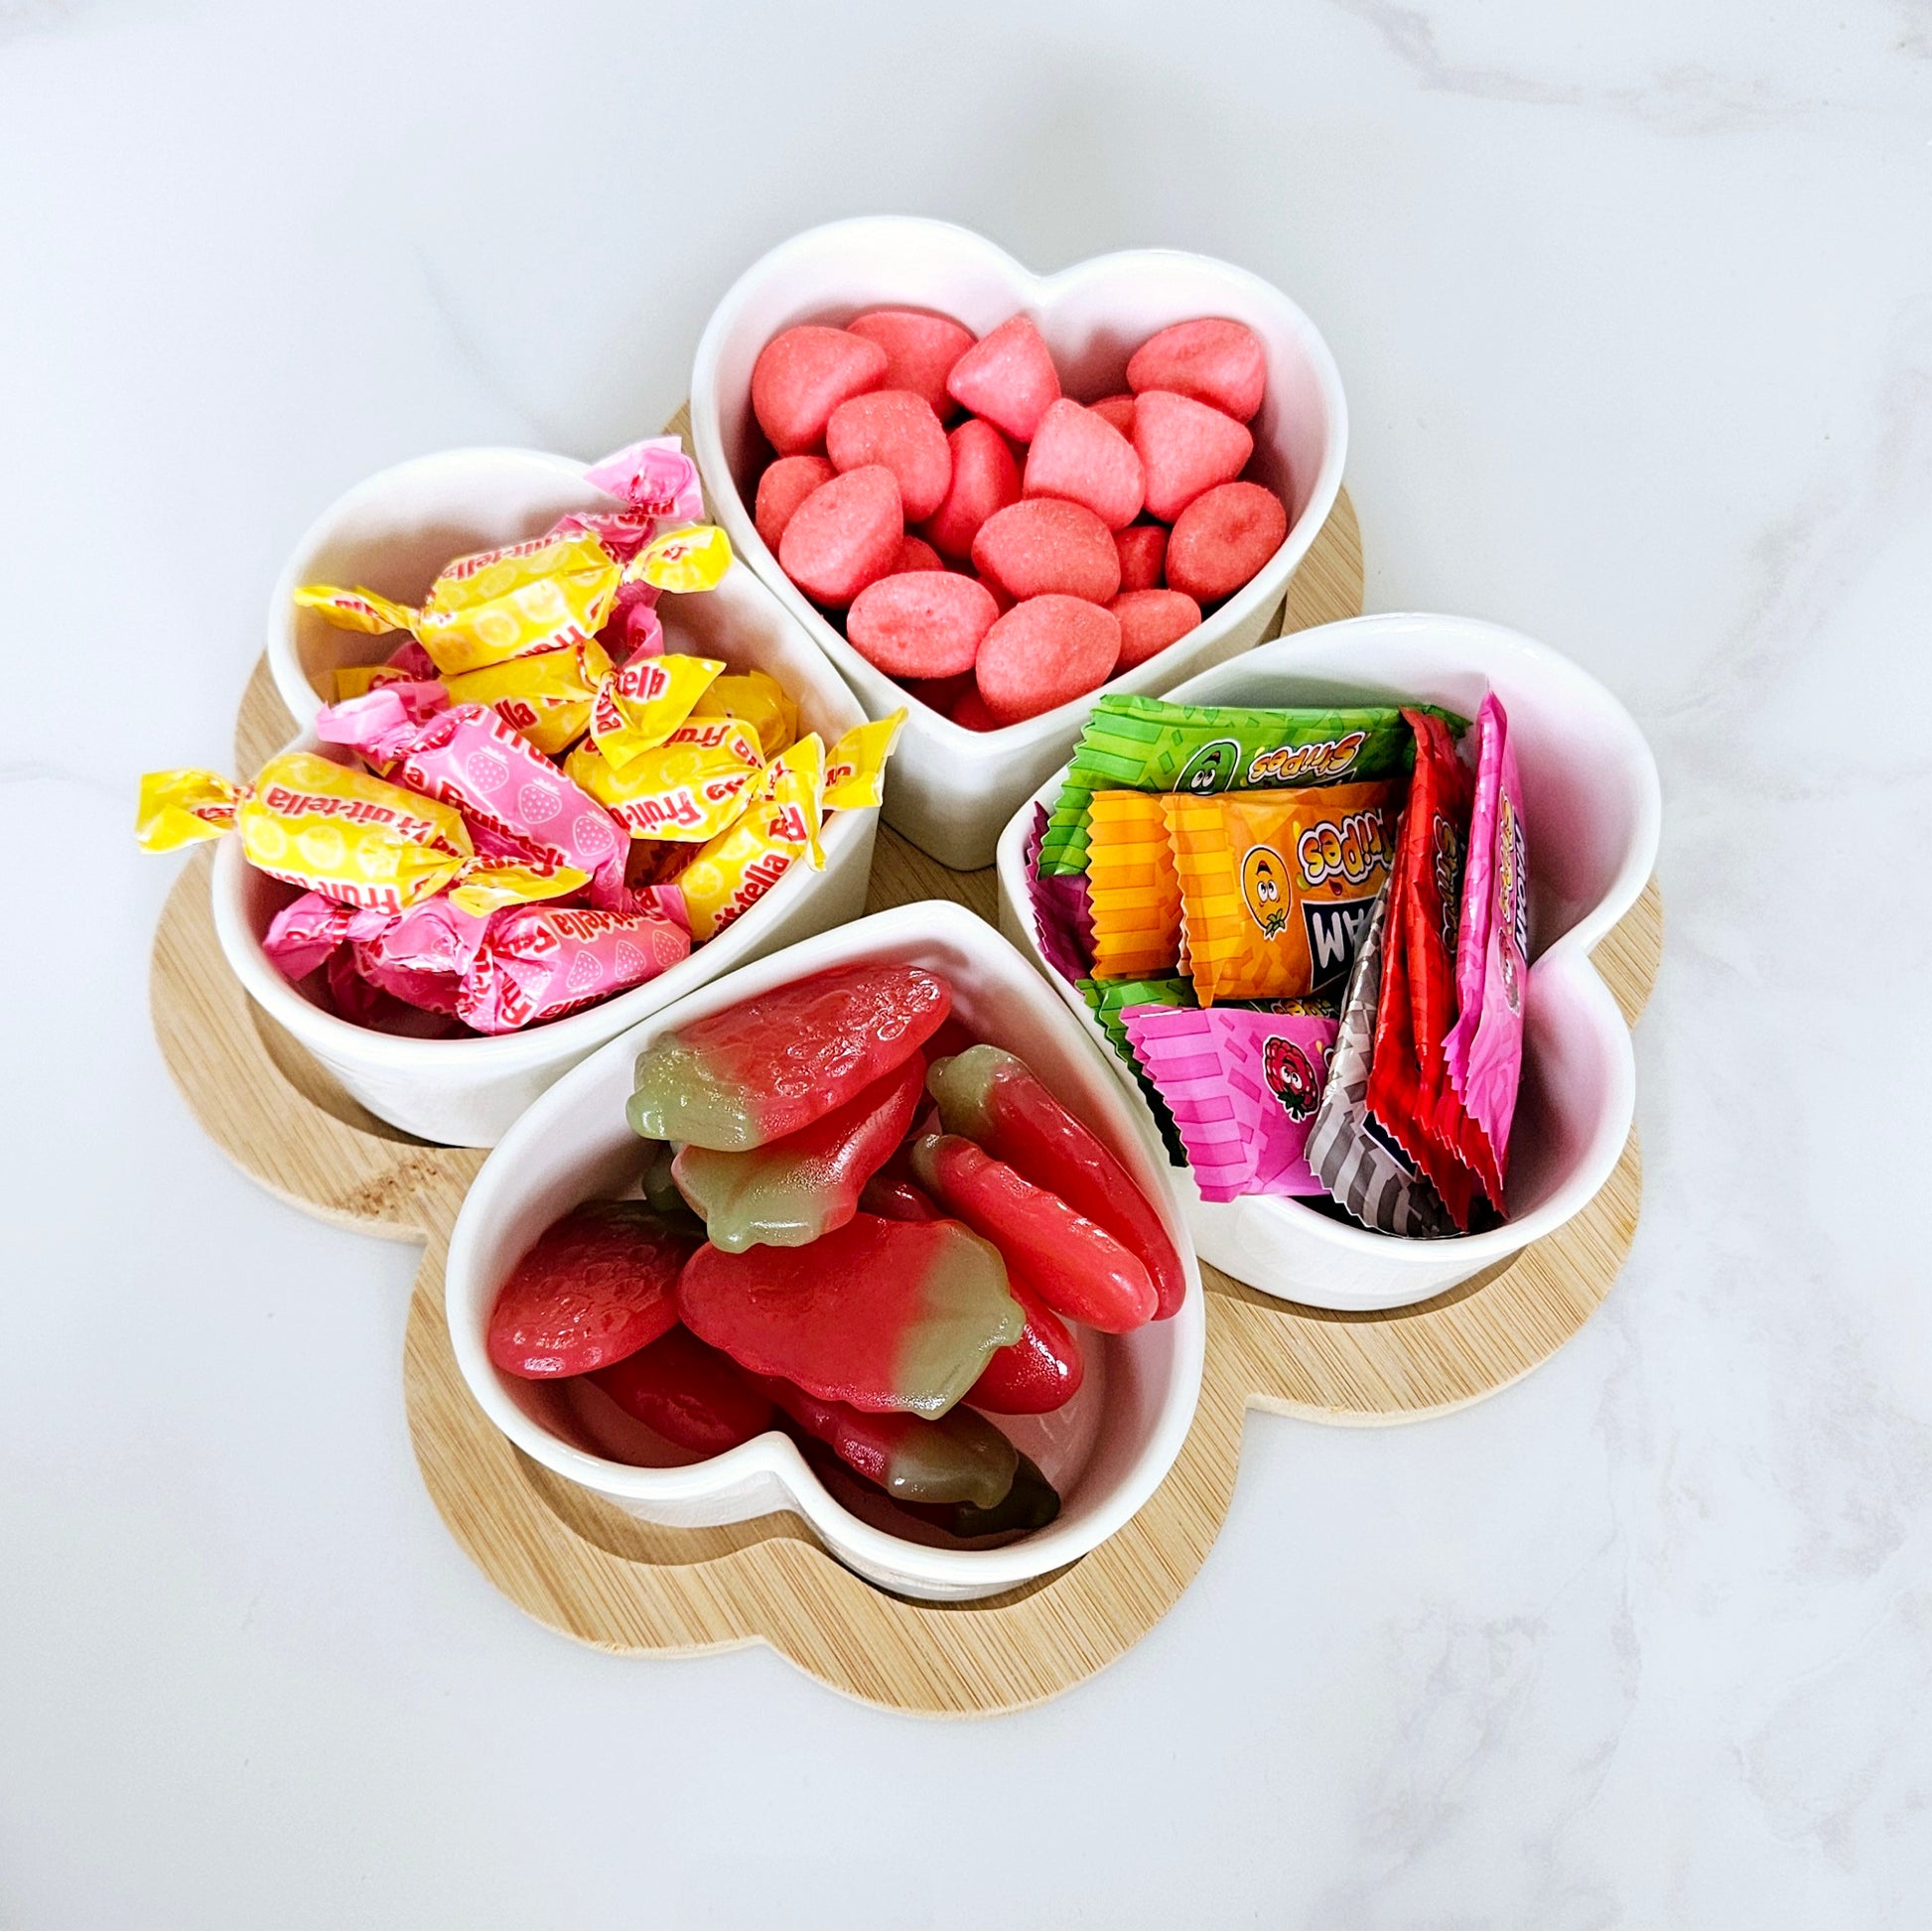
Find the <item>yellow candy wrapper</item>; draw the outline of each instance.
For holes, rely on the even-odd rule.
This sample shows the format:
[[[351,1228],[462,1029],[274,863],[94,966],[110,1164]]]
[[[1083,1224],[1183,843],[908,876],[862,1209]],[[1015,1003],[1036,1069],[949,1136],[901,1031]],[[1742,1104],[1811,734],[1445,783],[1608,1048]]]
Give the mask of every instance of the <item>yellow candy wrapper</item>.
[[[458,559],[440,573],[419,611],[364,590],[310,585],[295,591],[295,602],[340,626],[370,632],[404,628],[419,640],[441,673],[457,675],[530,654],[590,640],[604,624],[624,571],[597,536],[590,531],[568,531]]]
[[[1093,979],[1148,979],[1173,972],[1180,964],[1182,897],[1160,794],[1135,791],[1095,791],[1089,803],[1088,892],[1093,930]]]
[[[534,653],[474,671],[443,677],[452,704],[484,703],[545,756],[559,756],[586,733],[598,693],[614,675],[611,659],[595,637],[560,648]]]
[[[161,851],[237,830],[249,863],[271,876],[356,907],[399,912],[445,889],[464,911],[486,912],[503,904],[561,897],[590,883],[588,875],[573,868],[479,859],[463,815],[453,807],[311,753],[283,753],[263,766],[252,785],[237,786],[208,771],[183,770],[149,773],[142,780],[135,832],[144,850]]]
[[[883,770],[908,714],[903,707],[885,719],[854,727],[836,741],[826,759],[823,807],[826,811],[877,806],[883,799]]]
[[[410,670],[390,663],[337,667],[334,673],[336,702],[342,702],[367,695],[369,691],[385,684],[414,681]]]
[[[693,718],[727,716],[736,718],[756,729],[764,758],[769,761],[790,747],[797,737],[798,707],[773,677],[755,669],[748,672],[720,674],[702,694],[690,713]]]
[[[825,769],[822,740],[810,733],[770,765],[755,799],[734,824],[704,845],[676,878],[694,942],[711,938],[768,892],[796,863],[822,870],[825,855],[819,842]]]
[[[673,730],[662,744],[618,767],[609,762],[594,740],[578,746],[565,762],[565,774],[611,811],[631,835],[700,844],[737,819],[765,769],[756,733],[734,718],[689,721]]]
[[[692,524],[658,535],[640,551],[623,570],[623,582],[641,581],[659,589],[681,594],[700,593],[715,588],[734,562],[728,538],[722,527]]]
[[[631,659],[600,687],[590,712],[589,733],[603,761],[615,770],[626,768],[632,761],[663,745],[690,716],[693,707],[725,667],[719,660],[671,654]]]
[[[1196,996],[1203,1008],[1218,1000],[1297,998],[1347,973],[1378,892],[1391,873],[1399,780],[1301,789],[1166,795],[1161,797],[1180,887],[1185,953]]]

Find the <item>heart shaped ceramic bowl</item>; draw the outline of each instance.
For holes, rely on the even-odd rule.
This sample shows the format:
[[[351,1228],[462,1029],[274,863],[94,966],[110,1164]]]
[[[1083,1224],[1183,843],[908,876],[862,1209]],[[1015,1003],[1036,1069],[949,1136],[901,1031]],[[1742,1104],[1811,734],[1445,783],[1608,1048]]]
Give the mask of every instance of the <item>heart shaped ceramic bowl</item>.
[[[1589,954],[1636,901],[1655,866],[1662,809],[1655,760],[1631,718],[1599,683],[1548,646],[1496,625],[1460,618],[1392,614],[1303,630],[1193,679],[1170,693],[1177,701],[1235,707],[1433,701],[1472,718],[1489,688],[1505,706],[1521,781],[1529,855],[1531,930],[1523,1080],[1511,1143],[1506,1223],[1490,1232],[1443,1240],[1400,1240],[1331,1218],[1295,1199],[1257,1196],[1221,1203],[1203,1201],[1185,1170],[1173,1170],[1200,1257],[1257,1290],[1306,1305],[1344,1310],[1386,1310],[1428,1300],[1556,1231],[1591,1200],[1613,1172],[1633,1123],[1635,1084],[1631,1036]],[[1140,1091],[1076,990],[1046,963],[1035,934],[1024,865],[1035,800],[1028,800],[1003,833],[998,857],[1002,927],[1036,963],[1131,1093]],[[1137,1117],[1149,1146],[1161,1144],[1144,1100]],[[1035,794],[1050,807],[1064,771]]]
[[[744,915],[660,976],[588,1010],[516,1034],[434,1039],[400,1037],[347,1023],[286,980],[261,949],[268,923],[296,892],[247,866],[234,839],[223,840],[215,859],[212,905],[223,953],[254,1001],[328,1068],[346,1091],[376,1116],[423,1139],[454,1145],[491,1146],[538,1093],[606,1040],[699,987],[764,953],[861,915],[867,892],[879,813],[866,809],[834,813],[825,823],[823,871],[794,868]],[[567,510],[615,507],[615,499],[583,482],[584,466],[561,457],[512,449],[465,449],[425,457],[374,476],[341,498],[306,535],[281,576],[269,614],[269,657],[278,690],[305,730],[297,748],[319,750],[306,728],[333,694],[336,667],[385,659],[398,639],[336,628],[291,603],[297,585],[318,581],[364,586],[401,601],[417,603],[451,557],[537,534]],[[660,600],[667,648],[721,658],[732,670],[766,669],[798,700],[802,727],[829,743],[863,720],[852,695],[793,619],[751,570],[735,563],[714,591]]]
[[[487,1158],[464,1202],[450,1242],[445,1299],[455,1358],[480,1407],[515,1446],[540,1463],[649,1521],[684,1527],[734,1522],[792,1508],[840,1561],[882,1587],[928,1600],[979,1598],[1050,1573],[1086,1554],[1131,1518],[1166,1477],[1191,1425],[1202,1373],[1206,1319],[1199,1278],[1170,1169],[1139,1131],[1137,1108],[1089,1051],[1079,1029],[1024,959],[988,925],[952,903],[929,901],[895,908],[808,940],[713,983],[614,1040],[542,1095]],[[1080,1330],[1087,1374],[1074,1400],[1050,1416],[999,1418],[999,1424],[1038,1464],[1062,1494],[1062,1512],[1049,1527],[999,1547],[952,1545],[854,1483],[822,1479],[785,1435],[767,1433],[720,1456],[694,1461],[622,1417],[596,1391],[503,1376],[487,1360],[487,1316],[512,1266],[546,1225],[587,1197],[636,1194],[646,1155],[623,1118],[637,1053],[661,1034],[816,972],[859,963],[913,963],[944,975],[954,991],[954,1010],[974,1033],[1021,1055],[1111,1149],[1162,1215],[1182,1259],[1187,1294],[1175,1316],[1116,1337]]]
[[[810,229],[769,252],[746,272],[718,305],[699,345],[692,377],[692,441],[711,503],[733,542],[825,651],[873,718],[908,705],[910,718],[887,783],[886,822],[943,863],[962,870],[990,864],[1002,825],[1024,796],[1068,756],[1092,696],[989,734],[966,730],[912,697],[860,655],[789,580],[756,530],[750,507],[763,443],[750,408],[751,369],[765,342],[798,322],[841,324],[865,309],[893,303],[942,311],[981,335],[1021,311],[1033,317],[1051,348],[1066,393],[1088,401],[1124,389],[1127,356],[1150,334],[1178,321],[1206,316],[1235,318],[1257,331],[1268,351],[1268,391],[1252,427],[1256,448],[1250,474],[1282,494],[1293,516],[1287,540],[1253,580],[1175,644],[1107,684],[1105,690],[1155,693],[1252,646],[1270,632],[1288,584],[1332,509],[1343,472],[1348,420],[1338,371],[1314,324],[1285,295],[1244,269],[1178,250],[1145,250],[1100,256],[1051,276],[1036,276],[986,239],[957,225],[879,215]]]

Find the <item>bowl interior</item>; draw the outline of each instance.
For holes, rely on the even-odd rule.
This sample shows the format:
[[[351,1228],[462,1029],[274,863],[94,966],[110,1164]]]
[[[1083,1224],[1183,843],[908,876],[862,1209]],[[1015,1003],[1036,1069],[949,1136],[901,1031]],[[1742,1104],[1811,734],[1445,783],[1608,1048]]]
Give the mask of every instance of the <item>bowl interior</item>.
[[[945,976],[954,990],[954,1010],[972,1033],[1019,1053],[1110,1147],[1163,1212],[1189,1271],[1189,1305],[1175,1317],[1119,1337],[1079,1332],[1088,1375],[1079,1395],[1054,1416],[995,1418],[1061,1489],[1062,1514],[1027,1543],[1091,1543],[1114,1526],[1123,1494],[1159,1452],[1171,1461],[1191,1411],[1202,1325],[1198,1279],[1165,1176],[1149,1155],[1117,1088],[1032,971],[994,932],[955,907],[921,904],[884,913],[812,940],[706,988],[602,1049],[543,1096],[493,1154],[465,1203],[451,1251],[447,1301],[457,1357],[487,1410],[521,1447],[568,1476],[621,1498],[661,1496],[671,1465],[693,1462],[640,1430],[609,1428],[610,1415],[562,1390],[498,1373],[483,1349],[488,1311],[515,1261],[553,1219],[584,1198],[634,1192],[650,1151],[628,1131],[622,1115],[637,1051],[661,1033],[816,970],[858,961],[918,963]],[[805,1511],[834,1510],[837,1537],[852,1533],[851,1519],[899,1543],[926,1543],[956,1554],[961,1545],[911,1522],[855,1483],[802,1476],[802,1463],[791,1473]],[[758,1443],[690,1468],[725,1483]]]

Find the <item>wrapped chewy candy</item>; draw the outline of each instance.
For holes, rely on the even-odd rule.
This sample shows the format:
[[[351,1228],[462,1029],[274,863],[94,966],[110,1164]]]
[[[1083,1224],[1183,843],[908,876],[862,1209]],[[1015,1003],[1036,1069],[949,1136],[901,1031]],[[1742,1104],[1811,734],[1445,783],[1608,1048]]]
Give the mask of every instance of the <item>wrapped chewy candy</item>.
[[[1088,895],[1093,936],[1093,977],[1097,980],[1143,978],[1172,970],[1181,963],[1182,896],[1162,799],[1158,794],[1130,791],[1094,792],[1090,803]]]
[[[352,905],[396,913],[446,889],[464,910],[486,911],[500,904],[564,896],[589,884],[588,874],[538,857],[525,861],[481,856],[462,813],[454,807],[309,753],[283,753],[263,766],[252,786],[236,786],[205,770],[153,772],[142,779],[136,834],[144,850],[165,851],[235,829],[250,863],[269,875]]]
[[[1201,1006],[1224,1000],[1301,996],[1346,972],[1354,956],[1370,905],[1391,865],[1393,784],[1386,781],[1305,790],[1168,796],[1162,799],[1178,879],[1186,968]]]
[[[1087,869],[1089,801],[1095,791],[1124,789],[1204,797],[1233,790],[1297,788],[1403,776],[1413,764],[1413,738],[1395,707],[1344,709],[1251,709],[1194,706],[1136,696],[1102,696],[1088,718],[1042,841],[1040,869],[1044,876]],[[1451,719],[1452,728],[1460,732],[1465,721]]]
[[[1477,766],[1456,952],[1457,1018],[1445,1042],[1445,1064],[1449,1090],[1440,1101],[1435,1126],[1474,1171],[1491,1202],[1502,1205],[1509,1137],[1520,1077],[1529,941],[1527,849],[1520,801],[1521,793],[1503,706],[1491,693],[1477,718]]]

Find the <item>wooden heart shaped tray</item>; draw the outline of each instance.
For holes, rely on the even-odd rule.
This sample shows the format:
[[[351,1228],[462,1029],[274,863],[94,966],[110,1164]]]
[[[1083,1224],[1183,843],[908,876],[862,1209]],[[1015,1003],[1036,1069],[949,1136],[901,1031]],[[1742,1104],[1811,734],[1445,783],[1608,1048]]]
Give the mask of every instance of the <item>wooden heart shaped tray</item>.
[[[167,903],[154,947],[151,988],[154,1025],[171,1071],[204,1129],[239,1167],[294,1205],[330,1221],[424,1245],[407,1326],[402,1382],[414,1448],[429,1492],[456,1539],[496,1586],[530,1616],[576,1639],[622,1654],[685,1654],[763,1641],[832,1688],[880,1706],[932,1715],[983,1715],[1024,1708],[1059,1694],[1105,1667],[1151,1628],[1192,1579],[1228,1510],[1246,1410],[1255,1407],[1334,1424],[1375,1424],[1427,1418],[1478,1400],[1527,1373],[1576,1332],[1609,1291],[1634,1235],[1642,1182],[1634,1134],[1610,1181],[1582,1216],[1510,1262],[1426,1304],[1383,1313],[1333,1313],[1273,1300],[1207,1268],[1207,1353],[1198,1413],[1175,1465],[1148,1505],[1107,1543],[1065,1570],[1000,1596],[968,1604],[925,1604],[886,1594],[838,1565],[790,1513],[712,1530],[668,1530],[644,1523],[529,1461],[496,1432],[470,1398],[452,1356],[443,1310],[443,1260],[456,1213],[484,1153],[421,1144],[371,1118],[247,999],[222,960],[210,920],[207,852],[187,866]],[[1356,518],[1346,492],[1288,592],[1283,630],[1358,615],[1363,579]],[[935,897],[994,918],[994,873],[954,874],[881,828],[868,909]],[[1650,993],[1661,950],[1661,903],[1654,883],[1596,952],[1597,966],[1632,1024]],[[254,673],[237,722],[237,768],[254,770],[294,730],[263,665]]]

